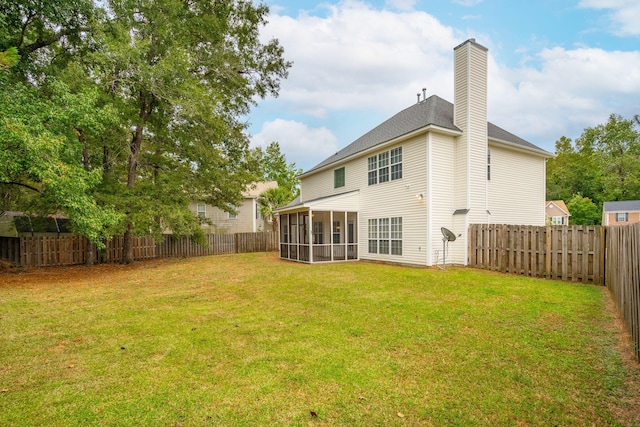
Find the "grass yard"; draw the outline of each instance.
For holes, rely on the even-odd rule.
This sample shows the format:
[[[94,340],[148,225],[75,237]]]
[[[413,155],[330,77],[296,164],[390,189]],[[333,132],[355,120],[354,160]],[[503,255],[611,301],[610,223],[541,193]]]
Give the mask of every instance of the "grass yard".
[[[470,269],[429,270],[365,263],[348,263],[313,266],[277,260],[275,253],[140,262],[131,266],[110,265],[37,270],[0,276],[0,426],[89,426],[350,425],[487,425],[596,426],[640,424],[639,366],[625,362],[605,288],[517,277]]]

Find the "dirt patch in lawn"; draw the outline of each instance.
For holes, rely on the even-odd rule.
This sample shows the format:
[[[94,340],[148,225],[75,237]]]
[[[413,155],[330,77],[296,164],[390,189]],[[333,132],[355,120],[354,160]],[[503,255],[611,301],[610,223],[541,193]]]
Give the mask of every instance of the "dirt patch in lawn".
[[[164,265],[176,261],[171,259],[154,259],[152,260],[142,260],[128,265],[120,264],[102,264],[90,266],[80,265],[53,267],[45,267],[25,269],[15,269],[0,270],[0,288],[19,287],[28,287],[32,289],[45,288],[49,288],[53,285],[62,284],[66,286],[76,284],[81,284],[86,285],[88,281],[107,276],[112,277],[120,274],[138,270],[146,270]]]

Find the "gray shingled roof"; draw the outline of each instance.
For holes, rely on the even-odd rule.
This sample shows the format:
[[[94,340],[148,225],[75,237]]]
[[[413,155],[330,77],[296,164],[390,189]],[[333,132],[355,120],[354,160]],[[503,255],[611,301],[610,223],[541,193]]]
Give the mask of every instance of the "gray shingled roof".
[[[616,201],[604,202],[603,208],[605,212],[624,211],[640,211],[640,200],[630,200],[626,201]]]
[[[453,122],[453,104],[433,94],[428,99],[405,109],[379,125],[336,153],[310,169],[305,174],[339,161],[393,139],[410,133],[421,128],[431,125],[455,131],[461,131]],[[544,150],[488,122],[488,137],[507,142],[526,149],[547,153]]]

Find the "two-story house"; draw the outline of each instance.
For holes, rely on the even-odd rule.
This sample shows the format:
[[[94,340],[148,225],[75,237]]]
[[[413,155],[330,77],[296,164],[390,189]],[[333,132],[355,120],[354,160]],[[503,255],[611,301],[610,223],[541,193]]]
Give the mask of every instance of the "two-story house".
[[[563,200],[553,200],[551,201],[546,201],[545,207],[546,225],[569,225],[569,220],[571,215],[566,205]]]
[[[267,190],[278,186],[277,182],[273,181],[266,182],[258,182],[250,184],[243,193],[243,198],[237,206],[233,206],[234,212],[228,212],[202,202],[192,202],[189,207],[194,214],[200,217],[209,220],[201,225],[205,233],[218,234],[228,234],[250,232],[273,231],[273,225],[271,219],[265,219],[260,212],[258,200],[261,193]]]
[[[468,228],[471,223],[545,224],[545,162],[551,154],[487,121],[487,49],[471,39],[454,48],[454,104],[434,95],[423,99],[392,117],[300,176],[301,188],[300,197],[280,211],[280,254],[282,258],[308,262],[319,262],[363,259],[426,266],[437,265],[443,258],[442,226],[460,237],[448,245],[447,263],[467,264]]]
[[[627,201],[616,201],[604,202],[603,207],[602,225],[606,226],[619,225],[626,225],[638,222],[640,222],[640,200],[629,200]]]

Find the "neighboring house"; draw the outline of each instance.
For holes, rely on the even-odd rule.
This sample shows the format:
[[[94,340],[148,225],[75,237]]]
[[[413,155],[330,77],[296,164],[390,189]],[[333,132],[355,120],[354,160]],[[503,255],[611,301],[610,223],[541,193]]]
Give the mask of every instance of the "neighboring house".
[[[569,225],[569,218],[571,215],[568,209],[565,204],[563,200],[555,200],[551,201],[547,201],[545,205],[546,225]]]
[[[613,225],[625,225],[640,222],[640,200],[632,200],[628,201],[620,201],[604,202],[603,209],[602,225],[608,226]]]
[[[431,266],[443,261],[442,226],[461,236],[447,247],[446,262],[468,264],[468,226],[474,223],[545,224],[545,161],[553,155],[487,121],[487,49],[471,39],[454,48],[454,105],[434,95],[400,112],[300,176],[301,182],[300,198],[278,211],[280,219],[280,254],[282,258],[310,262],[362,259],[416,265]]]
[[[202,202],[197,202],[191,203],[189,207],[192,212],[199,216],[210,220],[212,224],[203,224],[202,227],[205,233],[218,234],[230,234],[246,232],[251,232],[272,231],[272,221],[263,218],[259,211],[258,198],[261,193],[268,189],[277,187],[277,182],[272,181],[270,182],[260,182],[249,185],[243,194],[243,198],[239,205],[235,207],[236,213],[229,213],[221,209],[206,204]]]
[[[22,212],[12,211],[0,211],[0,236],[5,237],[44,236],[52,236],[67,235],[71,234],[69,219],[61,215],[49,215],[45,217],[41,217],[32,215],[26,215]]]

